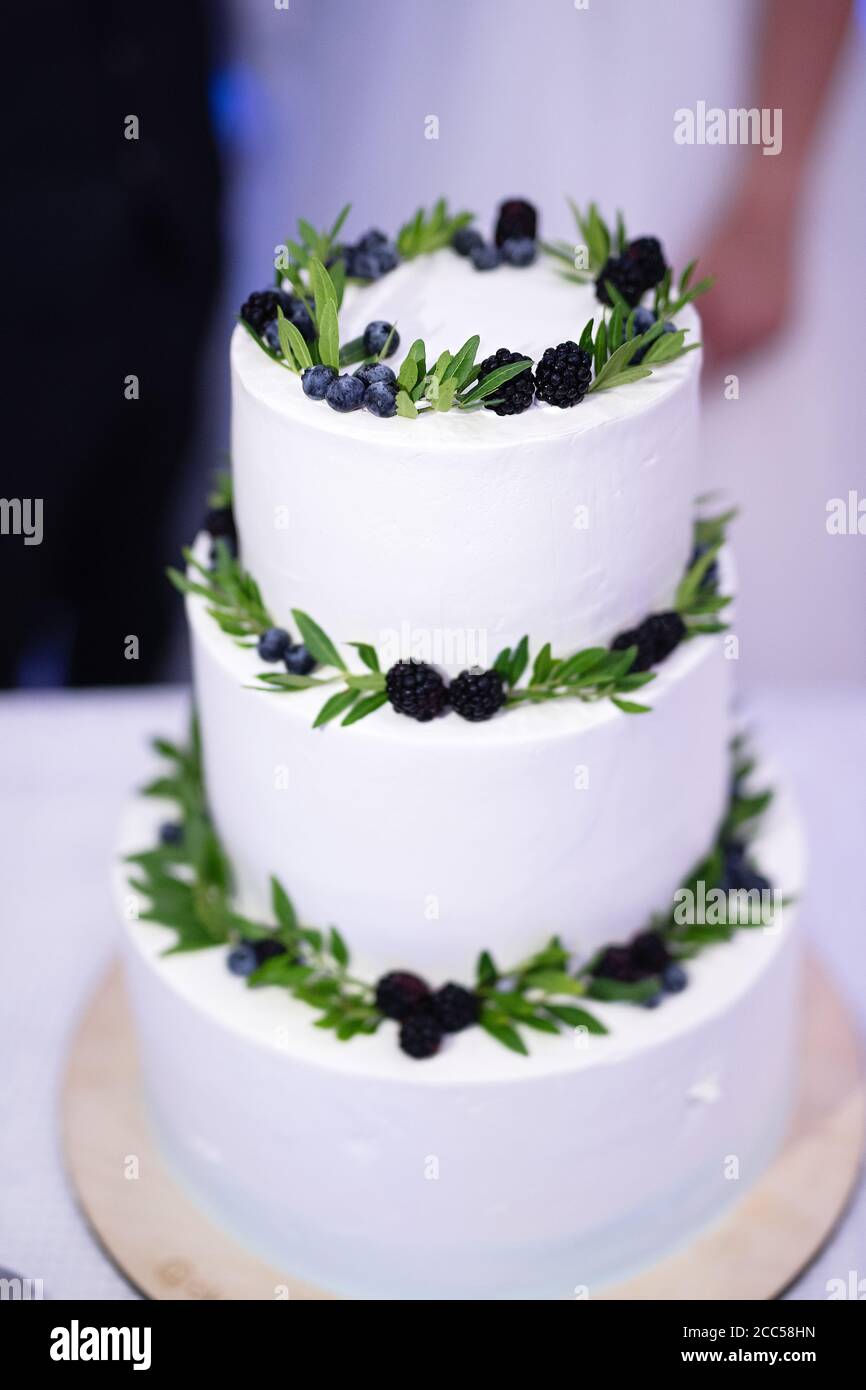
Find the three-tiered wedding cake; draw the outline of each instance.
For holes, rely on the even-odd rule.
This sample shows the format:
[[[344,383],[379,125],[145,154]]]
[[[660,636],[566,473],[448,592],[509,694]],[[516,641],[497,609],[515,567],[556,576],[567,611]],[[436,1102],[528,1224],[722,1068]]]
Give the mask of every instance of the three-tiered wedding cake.
[[[593,208],[581,221],[589,267],[558,243],[541,256],[529,205],[505,204],[493,246],[441,207],[406,224],[394,249],[376,232],[349,247],[304,227],[272,289],[250,297],[231,343],[233,514],[224,495],[176,582],[187,591],[201,747],[162,747],[172,766],[130,816],[123,850],[140,852],[124,867],[129,979],[153,1124],[168,1162],[213,1217],[280,1267],[341,1295],[388,1298],[569,1297],[622,1277],[687,1242],[752,1185],[777,1150],[790,1114],[794,1084],[797,953],[788,911],[754,928],[754,897],[796,889],[797,838],[783,809],[753,792],[732,737],[725,597],[732,576],[719,521],[700,517],[697,321],[688,271],[676,290],[654,239],[611,235]],[[750,896],[750,915],[724,916],[735,893]],[[162,796],[178,802],[181,818],[166,823]]]

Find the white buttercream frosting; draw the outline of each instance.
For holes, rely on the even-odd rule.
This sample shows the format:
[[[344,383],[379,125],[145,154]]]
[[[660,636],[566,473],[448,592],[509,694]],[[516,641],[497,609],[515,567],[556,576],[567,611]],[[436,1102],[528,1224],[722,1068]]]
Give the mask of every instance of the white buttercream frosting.
[[[538,403],[519,416],[502,418],[487,410],[383,421],[362,410],[345,416],[304,396],[298,378],[270,360],[240,327],[232,338],[232,448],[236,511],[244,556],[274,613],[286,622],[292,606],[307,610],[340,641],[391,641],[394,634],[446,634],[492,662],[497,650],[528,632],[542,635],[560,651],[611,639],[615,632],[669,603],[690,551],[694,498],[698,491],[697,392],[700,352],[691,353],[639,382],[590,396],[565,411]],[[415,336],[424,336],[432,356],[480,332],[482,354],[504,346],[539,356],[545,347],[579,335],[587,319],[600,313],[592,287],[570,284],[546,261],[523,271],[506,266],[485,275],[448,250],[402,266],[372,287],[347,292],[343,338],[359,333],[369,319],[397,321],[404,349]],[[460,670],[460,649],[452,659],[434,648],[443,666]],[[689,307],[679,320],[695,334],[697,317]]]

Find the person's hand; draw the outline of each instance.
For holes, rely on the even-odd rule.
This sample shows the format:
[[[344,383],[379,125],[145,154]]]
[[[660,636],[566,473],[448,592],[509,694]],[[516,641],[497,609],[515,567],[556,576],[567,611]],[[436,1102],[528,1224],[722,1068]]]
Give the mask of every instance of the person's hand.
[[[789,314],[793,298],[791,233],[790,218],[775,215],[754,203],[746,196],[736,202],[703,255],[695,278],[711,273],[715,281],[712,289],[698,306],[702,322],[702,338],[708,359],[715,362],[730,360],[760,348],[769,343],[783,327]]]

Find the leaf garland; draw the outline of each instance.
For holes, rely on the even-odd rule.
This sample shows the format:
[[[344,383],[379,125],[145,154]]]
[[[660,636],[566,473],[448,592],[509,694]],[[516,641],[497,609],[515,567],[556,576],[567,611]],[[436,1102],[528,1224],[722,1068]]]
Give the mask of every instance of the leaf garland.
[[[250,574],[243,570],[223,538],[214,542],[214,562],[211,568],[204,567],[190,548],[184,548],[183,555],[189,569],[195,573],[196,579],[170,566],[166,572],[172,584],[182,595],[195,595],[205,600],[208,614],[242,647],[254,647],[258,637],[275,624],[264,604],[257,584]]]
[[[525,357],[496,369],[478,382],[480,366],[476,359],[481,337],[472,335],[454,354],[444,350],[428,370],[429,355],[423,338],[415,340],[410,347],[397,373],[397,413],[409,419],[428,412],[446,412],[454,407],[464,411],[476,408],[486,401],[491,404],[496,392],[511,379],[532,366],[532,359]]]
[[[181,819],[179,841],[126,856],[135,873],[129,885],[149,902],[139,919],[169,927],[176,936],[166,955],[249,941],[275,940],[284,950],[267,958],[246,980],[250,988],[272,985],[282,988],[318,1013],[315,1026],[333,1031],[339,1041],[375,1032],[384,1020],[375,1003],[375,985],[350,973],[351,949],[335,927],[324,932],[302,924],[286,890],[276,877],[271,877],[271,925],[250,919],[234,910],[232,868],[208,817],[197,723],[194,719],[187,749],[160,738],[153,741],[154,750],[169,763],[169,770],[142,789],[144,795],[175,802]],[[556,1035],[564,1028],[602,1037],[610,1031],[585,1005],[586,999],[642,1006],[661,990],[661,980],[654,976],[629,984],[594,975],[600,951],[577,964],[574,954],[554,935],[541,950],[515,965],[501,970],[488,950],[479,953],[474,988],[480,1002],[479,1025],[495,1042],[523,1056],[529,1053],[522,1029]],[[721,882],[725,847],[734,835],[748,837],[771,802],[772,792],[749,793],[744,787],[754,767],[736,742],[730,803],[713,847],[681,885],[694,891],[700,881],[709,890]],[[650,927],[660,933],[675,960],[690,960],[709,946],[729,940],[738,930],[759,925],[754,919],[717,925],[679,925],[671,913],[653,918]],[[512,657],[514,671],[525,665],[529,656],[521,642]],[[372,649],[367,648],[367,665],[373,662]]]
[[[396,238],[397,251],[403,260],[409,260],[423,254],[428,254],[449,245],[455,232],[472,221],[474,214],[466,210],[451,215],[445,198],[440,198],[428,213],[422,206],[400,229]]]
[[[505,710],[527,702],[536,704],[569,697],[591,704],[607,698],[625,715],[648,713],[652,707],[630,697],[657,678],[654,671],[633,672],[637,646],[618,651],[599,646],[582,649],[568,657],[554,657],[550,643],[544,643],[530,663],[529,637],[524,635],[514,648],[502,649],[493,663],[506,689]],[[319,728],[338,720],[346,728],[375,713],[387,703],[386,681],[376,649],[369,643],[351,642],[366,670],[350,671],[337,643],[302,609],[291,610],[302,641],[325,674],[298,675],[285,671],[257,672],[255,689],[284,694],[333,685],[342,687],[327,696],[313,723]],[[216,541],[217,560],[213,569],[206,569],[189,549],[183,552],[197,579],[170,569],[169,576],[180,592],[204,597],[209,615],[241,646],[252,647],[263,632],[276,624],[264,605],[254,579],[241,568],[223,541]],[[700,519],[696,524],[696,543],[704,548],[689,567],[676,592],[673,607],[685,619],[688,637],[727,630],[718,616],[731,600],[719,593],[710,571],[723,545],[728,524],[737,513],[729,511],[717,517]],[[407,361],[422,362],[423,343]]]

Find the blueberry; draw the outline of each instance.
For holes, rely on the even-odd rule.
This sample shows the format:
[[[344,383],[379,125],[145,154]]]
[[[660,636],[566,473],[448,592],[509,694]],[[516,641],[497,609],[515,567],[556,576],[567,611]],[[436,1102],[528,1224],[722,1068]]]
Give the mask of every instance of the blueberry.
[[[643,1007],[650,1009],[656,1009],[663,1001],[663,997],[662,993],[656,993],[643,1001]]]
[[[383,351],[387,343],[389,356],[395,352],[400,342],[399,335],[390,323],[386,321],[371,321],[364,330],[363,339],[364,352],[368,356],[375,356]]]
[[[473,227],[461,227],[453,235],[451,244],[454,250],[461,256],[469,256],[473,250],[484,245],[483,236]]]
[[[284,663],[289,673],[297,675],[308,675],[315,669],[316,663],[315,659],[303,644],[299,643],[289,646],[283,656]]]
[[[329,386],[336,380],[337,374],[332,367],[319,364],[305,369],[302,374],[302,387],[305,394],[315,400],[324,399]]]
[[[380,417],[390,417],[396,415],[396,391],[392,385],[384,381],[375,381],[368,386],[364,395],[364,405],[373,414]]]
[[[395,247],[390,244],[377,247],[373,253],[377,263],[379,276],[383,275],[393,270],[399,261]]]
[[[183,824],[176,822],[165,822],[160,826],[159,833],[160,844],[167,846],[177,846],[183,843],[184,835]]]
[[[253,973],[258,964],[253,942],[244,941],[235,946],[229,953],[227,960],[227,965],[230,972],[239,976],[247,976]]]
[[[372,280],[379,278],[379,262],[374,252],[366,252],[354,249],[350,254],[347,264],[347,274],[357,278]]]
[[[638,306],[634,311],[632,336],[637,336],[647,331],[652,327],[656,320],[655,315],[652,310],[643,306]]]
[[[311,342],[315,336],[315,330],[311,316],[306,304],[299,298],[293,298],[286,316],[299,331],[306,341]]]
[[[353,375],[362,380],[366,388],[374,382],[389,383],[396,388],[396,377],[394,371],[387,364],[380,362],[367,362],[357,368]]]
[[[367,232],[357,241],[356,245],[359,250],[367,252],[372,251],[388,243],[388,239],[385,233],[377,229],[372,229]]]
[[[536,243],[532,238],[509,238],[504,241],[500,249],[502,260],[516,267],[526,267],[533,263],[536,257],[537,250]]]
[[[259,637],[257,648],[258,655],[265,662],[276,662],[281,660],[291,643],[290,635],[286,630],[278,628],[270,628]]]
[[[688,977],[683,967],[677,962],[671,962],[665,968],[662,975],[662,980],[665,991],[672,993],[678,993],[685,989],[688,983]]]
[[[475,247],[470,253],[470,258],[475,269],[481,271],[492,270],[500,265],[500,252],[494,245],[483,244]]]
[[[363,382],[356,377],[347,374],[343,374],[330,382],[325,393],[325,399],[332,408],[340,412],[345,413],[359,409],[363,402],[365,388]]]
[[[261,335],[264,341],[271,350],[282,356],[282,349],[279,338],[278,325],[277,320],[273,319],[266,323],[264,327]]]
[[[278,941],[266,938],[256,941],[243,940],[233,947],[227,958],[227,965],[230,972],[240,976],[248,976],[266,960],[278,955],[285,954],[286,948]]]

